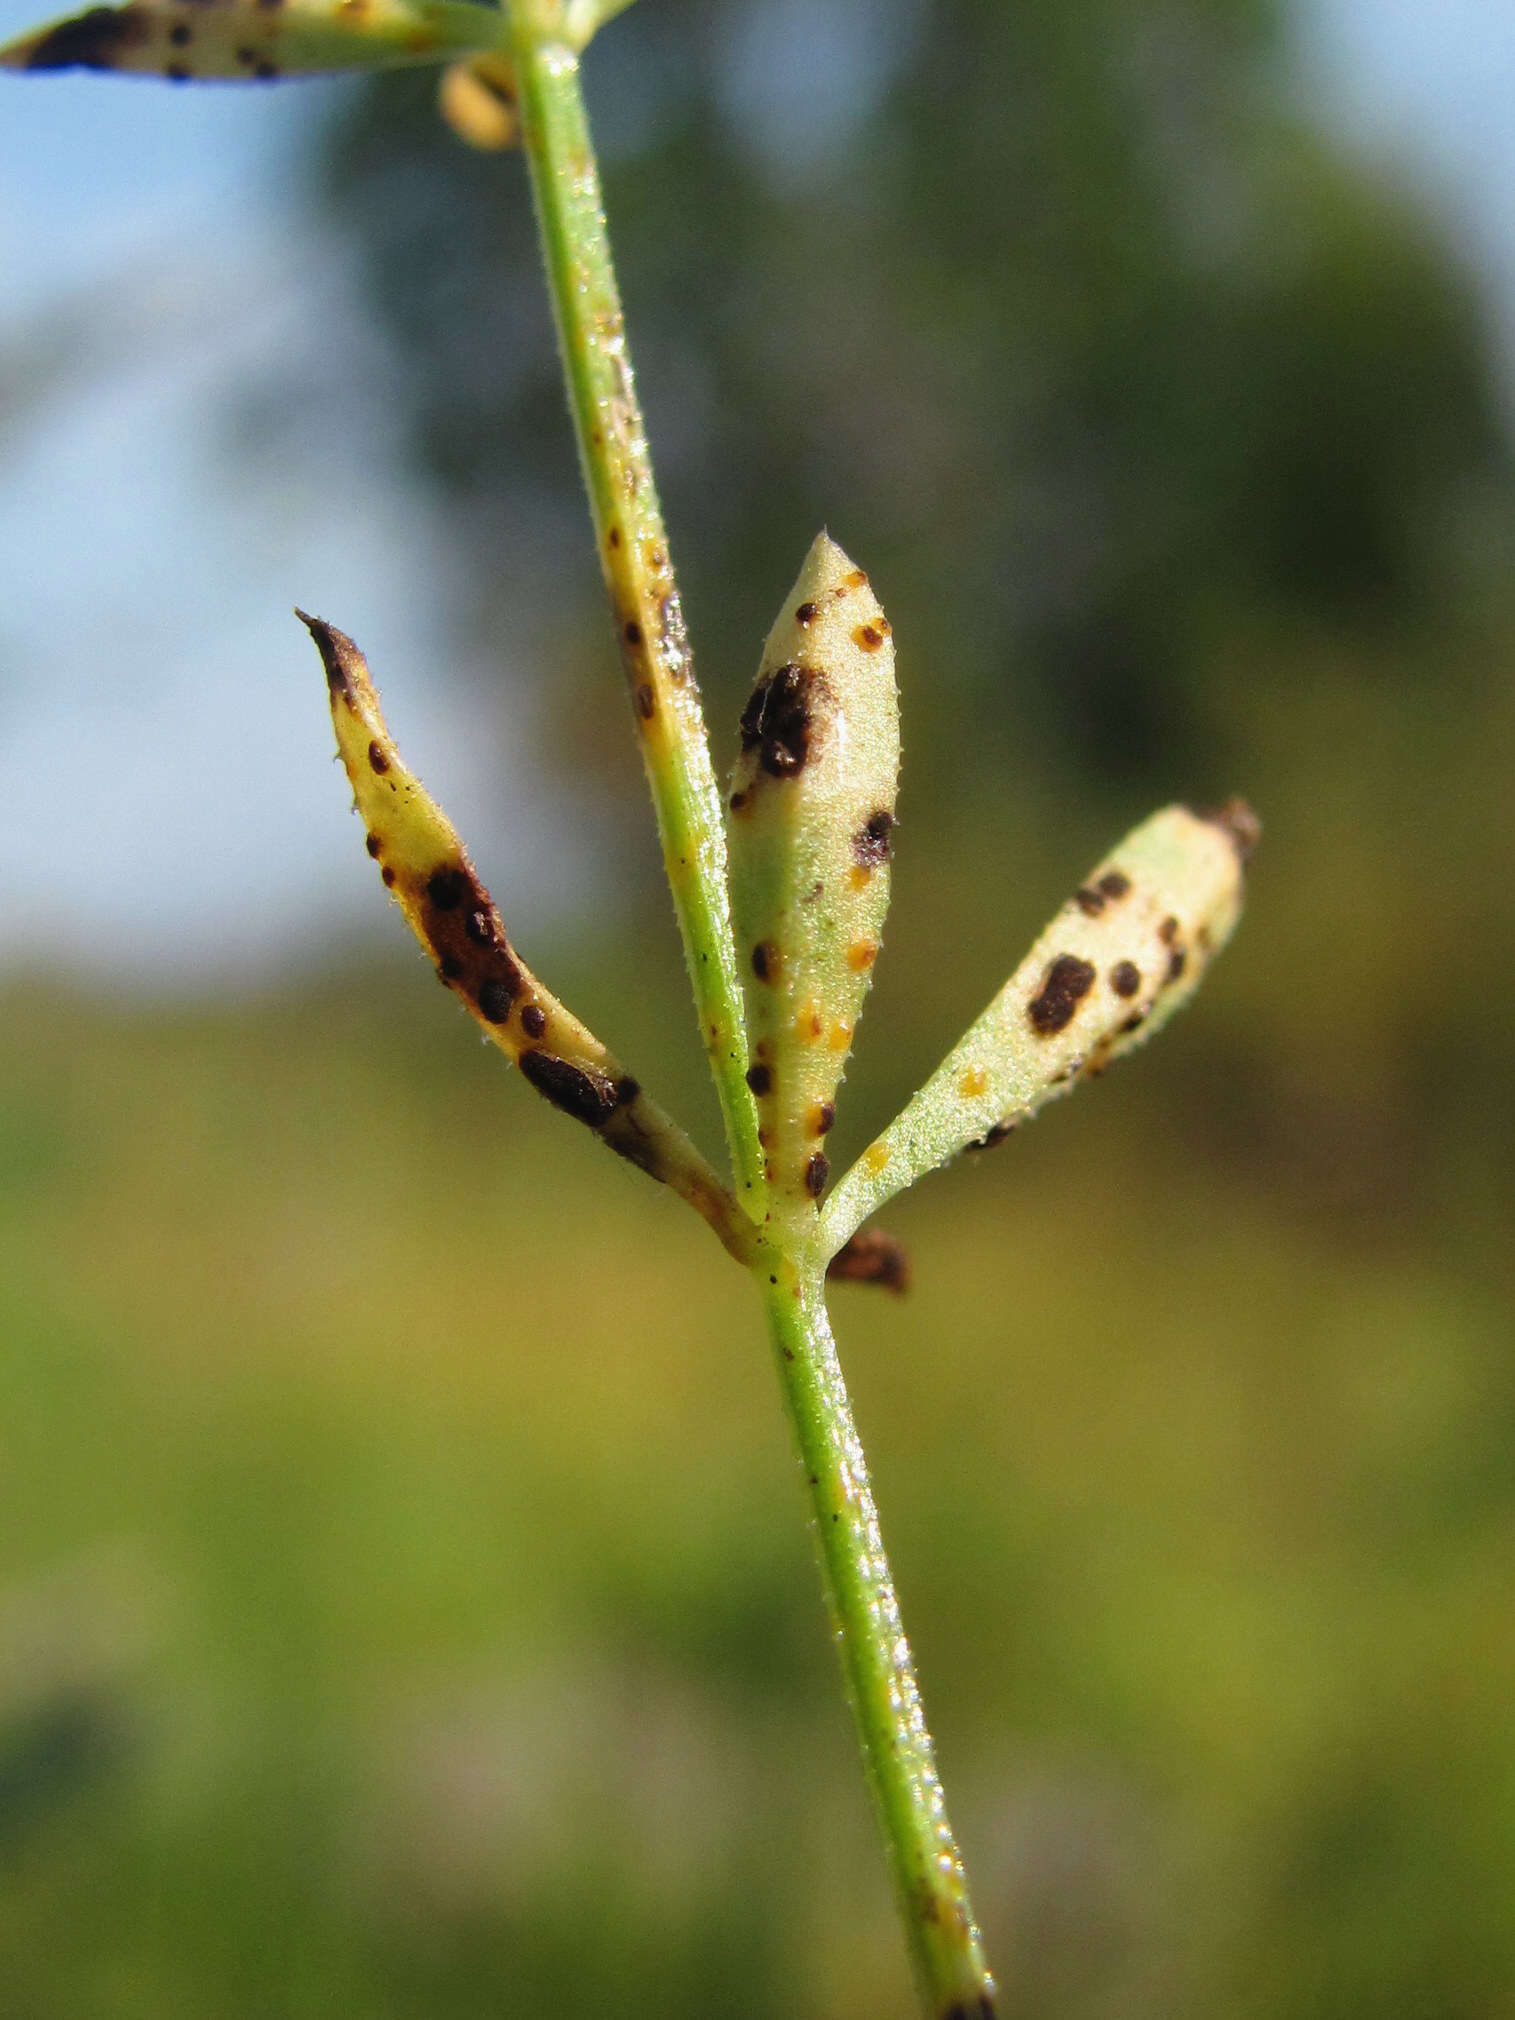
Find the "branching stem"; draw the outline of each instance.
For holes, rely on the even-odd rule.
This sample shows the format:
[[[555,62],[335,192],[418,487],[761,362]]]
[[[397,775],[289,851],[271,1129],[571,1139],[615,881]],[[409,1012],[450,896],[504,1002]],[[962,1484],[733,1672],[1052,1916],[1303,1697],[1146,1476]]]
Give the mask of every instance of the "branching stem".
[[[570,398],[596,534],[705,1042],[721,1100],[740,1199],[755,1213],[764,1193],[729,905],[723,819],[632,371],[570,28],[553,0],[512,0],[512,46],[523,127]],[[818,1243],[791,1245],[770,1227],[754,1274],[764,1296],[779,1372],[813,1506],[827,1599],[924,2006],[930,2020],[989,2020],[993,1993],[943,1798],[867,1474],[827,1316]]]

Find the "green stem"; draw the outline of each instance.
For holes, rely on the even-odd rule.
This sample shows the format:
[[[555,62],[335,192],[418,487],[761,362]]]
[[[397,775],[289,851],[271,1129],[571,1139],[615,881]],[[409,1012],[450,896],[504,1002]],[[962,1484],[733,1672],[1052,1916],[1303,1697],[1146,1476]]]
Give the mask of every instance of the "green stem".
[[[762,1167],[754,1102],[745,1081],[748,1057],[727,891],[725,831],[695,677],[632,372],[576,58],[551,10],[517,2],[512,41],[523,130],[569,394],[604,577],[608,591],[704,1041],[719,1094],[740,1200],[758,1218]]]
[[[823,1278],[780,1265],[760,1277],[782,1386],[810,1492],[824,1583],[857,1730],[928,2020],[992,2020],[994,1989],[971,1908],[963,1865],[951,1830],[869,1480],[826,1310]]]

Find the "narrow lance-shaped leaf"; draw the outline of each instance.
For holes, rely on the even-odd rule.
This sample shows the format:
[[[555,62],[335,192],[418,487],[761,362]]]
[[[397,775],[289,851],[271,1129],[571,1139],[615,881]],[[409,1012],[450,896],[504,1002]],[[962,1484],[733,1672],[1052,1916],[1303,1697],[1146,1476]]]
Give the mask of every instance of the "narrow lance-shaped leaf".
[[[839,1182],[823,1214],[826,1245],[840,1249],[867,1216],[918,1178],[966,1148],[995,1144],[1052,1099],[1150,1037],[1186,1001],[1236,924],[1243,898],[1243,866],[1260,832],[1256,818],[1242,801],[1207,814],[1176,806],[1160,811],[1132,832],[1066,903],[1013,976],[912,1100]]]
[[[272,81],[284,77],[442,62],[464,53],[491,49],[502,38],[505,17],[499,10],[467,0],[130,0],[123,7],[97,6],[36,29],[0,48],[0,68],[39,71],[79,68],[163,77],[173,81]]]
[[[729,799],[732,913],[744,978],[751,1057],[749,1080],[757,1101],[772,1211],[813,1213],[830,1171],[822,1145],[834,1119],[834,1099],[877,956],[889,892],[889,858],[899,759],[899,723],[890,628],[862,571],[823,533],[816,540],[767,642],[757,684],[741,719],[741,746]]]
[[[439,978],[459,997],[490,1038],[550,1103],[586,1125],[615,1151],[679,1193],[708,1221],[731,1251],[746,1260],[752,1246],[753,1227],[701,1154],[604,1046],[525,966],[451,824],[403,762],[390,736],[362,654],[346,634],[301,612],[325,664],[338,746],[383,881],[436,966]]]

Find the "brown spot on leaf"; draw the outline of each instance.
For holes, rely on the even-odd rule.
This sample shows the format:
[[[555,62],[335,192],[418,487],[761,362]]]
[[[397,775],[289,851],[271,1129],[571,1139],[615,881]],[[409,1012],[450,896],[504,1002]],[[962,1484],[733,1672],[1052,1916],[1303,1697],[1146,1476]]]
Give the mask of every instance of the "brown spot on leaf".
[[[374,738],[368,745],[368,761],[373,772],[379,776],[388,772],[390,768],[389,760],[378,740]]]
[[[1102,913],[1106,903],[1105,895],[1096,888],[1082,887],[1074,893],[1073,901],[1087,916],[1094,917]]]
[[[1180,931],[1180,922],[1177,917],[1170,915],[1163,920],[1158,928],[1158,936],[1163,943],[1171,946]]]
[[[772,941],[764,941],[756,944],[752,950],[751,964],[754,975],[761,981],[770,982],[776,980],[780,958],[778,949]]]
[[[772,1083],[771,1067],[762,1063],[754,1063],[748,1070],[745,1077],[747,1085],[755,1096],[764,1096],[770,1091]]]
[[[613,1113],[620,1099],[616,1083],[597,1069],[581,1067],[545,1050],[523,1052],[519,1062],[522,1072],[534,1087],[556,1107],[593,1128],[600,1128]]]
[[[1181,947],[1175,947],[1170,954],[1166,981],[1170,985],[1178,980],[1184,972],[1187,958],[1185,950]]]
[[[169,41],[174,47],[187,47],[193,38],[193,30],[185,23],[176,23],[169,29]]]
[[[656,704],[654,690],[650,683],[643,682],[638,684],[635,693],[635,704],[638,715],[643,721],[648,721],[654,716]]]
[[[143,10],[134,7],[116,8],[100,6],[56,25],[35,43],[27,59],[28,70],[56,70],[76,67],[97,70],[117,69],[122,54],[145,41],[150,31],[149,19]]]
[[[522,1008],[520,1018],[521,1026],[528,1036],[534,1039],[539,1039],[544,1035],[547,1024],[546,1012],[539,1004],[531,1003]]]
[[[634,648],[640,647],[643,641],[642,629],[639,623],[634,620],[628,620],[623,627],[623,635],[626,643]]]
[[[1061,1031],[1072,1021],[1079,1003],[1093,985],[1096,971],[1093,964],[1075,955],[1064,954],[1057,957],[1049,967],[1040,990],[1028,1006],[1028,1018],[1039,1036],[1049,1036]]]
[[[818,614],[819,607],[814,601],[806,601],[797,606],[794,613],[795,621],[802,627],[808,627],[814,620]]]
[[[884,641],[884,633],[872,624],[861,624],[854,629],[852,636],[855,643],[867,652],[874,652],[880,649]]]
[[[378,834],[370,832],[365,835],[365,848],[370,857],[376,860],[382,855],[382,841]]]
[[[1122,872],[1118,870],[1106,871],[1098,880],[1096,887],[1107,900],[1117,901],[1129,894],[1131,887],[1130,879]]]
[[[806,1190],[812,1198],[818,1199],[825,1189],[829,1176],[830,1168],[829,1161],[823,1152],[815,1151],[808,1157],[804,1170],[804,1181]]]
[[[392,866],[384,865],[381,870],[381,880],[386,888],[392,888],[397,880],[397,873]]]
[[[430,903],[440,911],[456,910],[469,890],[469,880],[457,866],[444,865],[433,872],[428,880],[427,893]]]
[[[813,1105],[806,1118],[806,1123],[809,1133],[823,1138],[833,1126],[836,1112],[834,1103],[830,1101],[821,1101]]]
[[[810,757],[814,725],[814,702],[827,692],[822,674],[790,662],[759,680],[740,718],[741,746],[744,753],[756,749],[762,769],[773,777],[788,778],[800,773]]]
[[[892,832],[897,823],[894,814],[889,809],[879,809],[873,813],[859,830],[851,837],[851,849],[857,865],[869,869],[876,868],[889,858]]]
[[[516,992],[505,977],[492,977],[484,982],[479,988],[476,999],[480,1014],[490,1023],[504,1023],[508,1017]]]
[[[1135,996],[1141,987],[1141,973],[1134,963],[1124,959],[1112,968],[1109,976],[1110,986],[1119,997],[1128,998]]]

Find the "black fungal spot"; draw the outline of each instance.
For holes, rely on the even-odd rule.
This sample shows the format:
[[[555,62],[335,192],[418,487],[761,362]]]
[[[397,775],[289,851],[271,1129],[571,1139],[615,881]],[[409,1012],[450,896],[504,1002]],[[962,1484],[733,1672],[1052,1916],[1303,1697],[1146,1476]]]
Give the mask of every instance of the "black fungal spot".
[[[484,982],[478,990],[476,1001],[481,1015],[490,1023],[504,1023],[508,1017],[516,991],[505,978],[495,977]]]
[[[887,860],[890,854],[892,829],[897,825],[895,815],[887,809],[879,809],[872,814],[863,826],[851,837],[851,847],[854,858],[860,866],[871,869],[877,867]]]
[[[1166,983],[1171,984],[1181,978],[1186,966],[1186,951],[1180,947],[1175,947],[1170,955]]]
[[[1015,1131],[1018,1126],[1018,1118],[998,1121],[980,1138],[972,1140],[966,1147],[971,1150],[982,1151],[995,1147]]]
[[[629,1107],[639,1098],[641,1091],[640,1084],[632,1076],[623,1076],[615,1085],[617,1107]]]
[[[439,963],[439,970],[444,980],[451,982],[458,980],[464,972],[464,964],[455,954],[444,954]]]
[[[819,1198],[825,1188],[829,1178],[830,1162],[822,1151],[814,1151],[808,1159],[804,1171],[805,1188],[812,1198]]]
[[[1123,873],[1118,870],[1112,870],[1103,874],[1098,880],[1096,888],[1108,900],[1117,901],[1129,894],[1131,887],[1130,879]]]
[[[486,947],[494,944],[495,934],[493,921],[489,913],[481,909],[476,909],[469,912],[465,924],[465,933],[469,940],[478,945]]]
[[[771,1069],[765,1064],[757,1063],[748,1068],[745,1078],[747,1085],[754,1095],[761,1096],[765,1095],[770,1091],[772,1083]]]
[[[1074,901],[1087,916],[1098,916],[1105,909],[1106,897],[1099,889],[1088,887],[1082,887],[1074,893]]]
[[[748,796],[745,791],[739,790],[731,795],[729,805],[731,812],[740,812],[747,804]]]
[[[381,880],[387,888],[392,888],[396,881],[397,874],[392,866],[384,865],[381,870]]]
[[[380,775],[387,773],[390,768],[389,760],[378,741],[371,740],[368,747],[368,760],[373,773]]]
[[[638,715],[643,721],[650,720],[655,712],[655,692],[649,683],[643,682],[638,684],[635,693],[635,704]]]
[[[452,866],[443,866],[434,871],[428,880],[427,893],[431,903],[440,911],[456,910],[468,892],[470,882],[460,870]]]
[[[378,834],[371,832],[365,836],[365,847],[371,858],[377,860],[382,852],[382,841]]]
[[[751,963],[753,972],[758,979],[766,982],[775,980],[779,963],[779,951],[772,942],[765,941],[757,944],[752,950]]]
[[[762,769],[774,777],[785,778],[799,774],[810,757],[813,732],[813,703],[823,688],[822,676],[812,669],[789,663],[762,679],[755,688],[740,719],[741,749],[745,753],[757,748]]]
[[[1128,960],[1122,960],[1111,969],[1109,977],[1111,987],[1117,995],[1123,998],[1130,998],[1137,994],[1141,985],[1141,975],[1135,964]]]
[[[619,526],[612,526],[609,531],[607,538],[607,544],[611,550],[618,550],[622,542],[622,535]]]
[[[169,30],[169,39],[171,44],[176,47],[185,47],[191,42],[193,32],[187,24],[177,23]]]
[[[147,24],[137,9],[100,6],[60,23],[36,42],[26,62],[29,70],[56,70],[76,67],[97,70],[116,69],[122,53],[146,40]]]
[[[634,620],[626,621],[623,630],[623,635],[627,644],[633,647],[640,647],[643,641],[643,633],[640,624]]]
[[[1138,1011],[1120,1026],[1120,1033],[1124,1035],[1132,1033],[1139,1029],[1146,1020],[1145,1013]]]
[[[818,614],[818,605],[814,602],[807,601],[796,607],[794,614],[795,621],[802,627],[808,627],[814,620]]]
[[[1093,964],[1073,954],[1064,954],[1057,957],[1048,970],[1039,993],[1028,1005],[1028,1017],[1038,1035],[1047,1036],[1060,1032],[1072,1021],[1079,1003],[1093,985],[1096,972]]]
[[[619,1097],[616,1084],[596,1069],[580,1067],[552,1053],[538,1050],[524,1053],[519,1062],[522,1072],[534,1087],[552,1104],[592,1128],[601,1128],[617,1108]]]
[[[524,1031],[533,1039],[540,1039],[545,1032],[547,1023],[546,1013],[539,1004],[529,1004],[522,1009],[520,1021]]]

